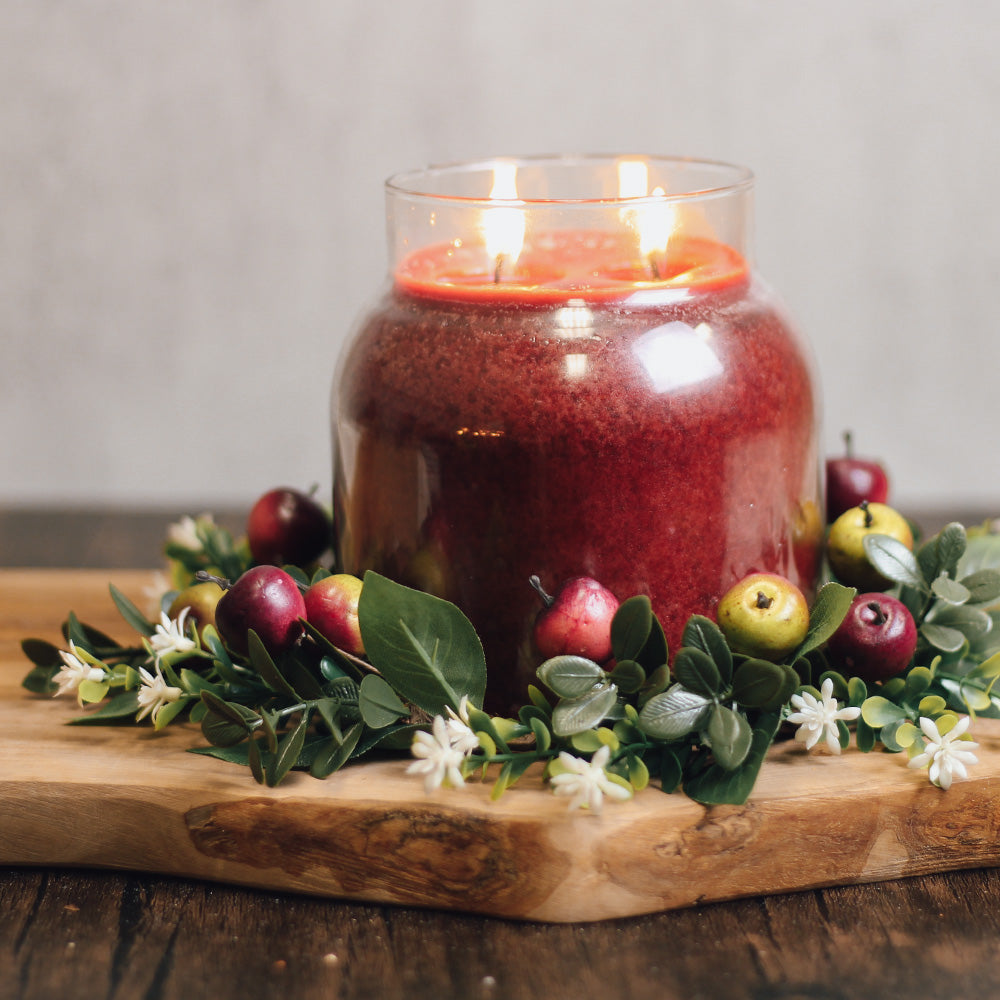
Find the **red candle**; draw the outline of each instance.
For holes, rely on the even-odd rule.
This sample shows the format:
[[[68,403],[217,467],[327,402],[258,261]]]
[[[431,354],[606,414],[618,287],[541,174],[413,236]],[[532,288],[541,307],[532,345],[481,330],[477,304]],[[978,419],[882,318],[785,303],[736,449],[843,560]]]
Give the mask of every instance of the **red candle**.
[[[458,208],[477,215],[465,235],[403,248],[391,288],[366,316],[342,361],[335,406],[335,503],[340,559],[348,573],[372,569],[455,602],[469,616],[484,642],[489,670],[488,706],[502,712],[522,703],[540,659],[530,646],[530,627],[540,604],[527,579],[536,573],[550,592],[571,575],[592,575],[621,598],[648,593],[676,652],[684,622],[691,613],[711,614],[721,594],[747,572],[782,572],[807,590],[816,582],[820,525],[813,383],[798,339],[733,242],[673,228],[653,251],[637,240],[632,216],[659,208],[655,198],[632,203],[605,199],[587,203],[586,226],[552,226],[540,203],[504,204],[501,210],[526,213],[522,244],[510,251],[481,239],[481,221],[495,206],[481,200]]]

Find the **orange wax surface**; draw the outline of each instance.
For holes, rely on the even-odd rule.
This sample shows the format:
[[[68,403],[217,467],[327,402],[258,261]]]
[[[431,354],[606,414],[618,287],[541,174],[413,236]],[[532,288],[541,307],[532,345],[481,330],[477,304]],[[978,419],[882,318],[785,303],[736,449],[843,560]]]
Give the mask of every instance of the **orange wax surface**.
[[[436,244],[417,250],[402,260],[394,277],[398,288],[410,294],[438,299],[482,303],[535,303],[541,305],[579,298],[589,301],[612,301],[626,298],[637,292],[678,289],[694,292],[715,291],[749,282],[748,262],[734,248],[703,237],[672,235],[667,248],[642,261],[630,233],[566,230],[542,234],[530,242],[511,265],[501,258],[499,273],[494,271],[482,244]]]

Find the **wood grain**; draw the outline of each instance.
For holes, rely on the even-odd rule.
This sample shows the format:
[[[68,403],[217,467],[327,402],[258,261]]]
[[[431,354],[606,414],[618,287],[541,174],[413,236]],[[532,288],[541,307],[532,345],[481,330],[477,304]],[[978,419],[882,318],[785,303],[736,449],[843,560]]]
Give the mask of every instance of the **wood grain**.
[[[30,697],[18,687],[26,667],[16,643],[24,635],[58,638],[58,623],[70,607],[90,623],[121,636],[125,630],[107,596],[107,572],[5,571],[0,573],[0,728],[5,762],[0,783],[0,864],[78,866],[154,872],[339,898],[442,908],[539,921],[587,921],[660,911],[710,901],[1000,864],[998,785],[1000,778],[1000,726],[979,721],[980,761],[971,779],[943,794],[892,754],[808,755],[791,743],[775,749],[748,804],[706,810],[683,797],[648,791],[625,805],[609,805],[601,817],[572,813],[531,777],[494,804],[487,785],[426,795],[399,760],[350,767],[321,783],[298,773],[278,789],[259,788],[241,768],[185,753],[203,741],[197,729],[175,727],[161,734],[132,727],[75,728],[63,724],[78,713],[71,701]],[[115,573],[115,583],[140,602],[150,573]]]

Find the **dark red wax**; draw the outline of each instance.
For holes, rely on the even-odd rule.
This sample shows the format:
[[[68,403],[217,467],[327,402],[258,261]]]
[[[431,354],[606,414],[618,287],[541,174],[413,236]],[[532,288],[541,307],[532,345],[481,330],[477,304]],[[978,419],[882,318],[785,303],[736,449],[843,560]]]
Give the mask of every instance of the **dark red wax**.
[[[743,575],[757,570],[783,573],[808,591],[815,584],[821,526],[812,381],[797,340],[765,292],[746,278],[704,290],[640,293],[630,298],[559,307],[544,301],[438,299],[396,287],[366,319],[341,366],[335,432],[335,500],[339,553],[345,571],[359,574],[369,568],[453,601],[469,616],[484,642],[489,670],[488,708],[503,713],[524,702],[540,658],[530,648],[530,628],[541,603],[528,578],[535,573],[550,593],[570,576],[593,575],[621,598],[648,593],[675,653],[684,623],[692,613],[712,614],[720,596]],[[671,351],[680,345],[684,358],[671,360]]]

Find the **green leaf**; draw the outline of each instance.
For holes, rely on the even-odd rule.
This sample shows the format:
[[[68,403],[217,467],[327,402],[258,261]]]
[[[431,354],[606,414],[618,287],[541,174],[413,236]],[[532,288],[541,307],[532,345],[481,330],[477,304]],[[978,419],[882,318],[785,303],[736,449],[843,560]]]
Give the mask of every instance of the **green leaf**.
[[[605,672],[596,662],[584,657],[572,655],[560,655],[547,660],[540,665],[536,672],[540,680],[544,683],[559,697],[571,699],[583,696],[605,677]]]
[[[359,742],[365,727],[364,722],[358,722],[345,733],[343,741],[338,743],[334,738],[324,744],[323,748],[314,758],[310,768],[311,776],[318,778],[324,778],[338,770],[347,763]]]
[[[266,775],[268,786],[273,787],[279,785],[298,760],[303,747],[308,726],[309,713],[305,712],[295,729],[285,735],[279,743],[277,752],[269,763]]]
[[[499,799],[505,790],[513,785],[535,761],[534,757],[528,753],[517,757],[513,760],[506,762],[503,766],[491,792],[491,799],[495,800]]]
[[[121,693],[103,702],[98,710],[74,719],[70,721],[69,725],[101,725],[114,721],[119,721],[129,718],[134,718],[139,708],[136,690]]]
[[[447,705],[457,710],[462,693],[474,704],[482,705],[486,684],[486,666],[482,645],[471,623],[453,604],[393,582],[369,570],[365,575],[359,605],[359,621],[364,645],[369,659],[399,695],[432,714],[444,714]]]
[[[682,647],[677,654],[673,668],[675,678],[687,689],[710,698],[715,696],[721,690],[722,682],[720,671],[711,655],[696,647]]]
[[[667,748],[663,748],[659,772],[662,791],[669,794],[675,792],[680,785],[683,774],[682,761],[678,754]]]
[[[851,676],[848,680],[848,697],[847,702],[850,707],[860,707],[868,697],[867,686],[861,678]]]
[[[110,689],[110,684],[107,680],[101,681],[96,681],[87,679],[81,682],[78,688],[78,695],[82,703],[96,703],[102,701]]]
[[[966,549],[967,543],[967,535],[965,529],[960,523],[952,522],[946,526],[935,536],[922,546],[917,555],[917,560],[928,584],[943,573],[952,576],[956,576],[959,563]]]
[[[927,667],[921,666],[917,666],[910,669],[905,676],[906,693],[908,698],[919,696],[929,688],[933,680],[931,672]]]
[[[760,769],[780,722],[780,711],[761,713],[752,728],[750,748],[742,764],[732,770],[726,770],[716,762],[696,775],[686,778],[684,782],[684,792],[695,801],[705,805],[734,804],[738,805],[744,803],[751,793]]]
[[[970,600],[971,592],[962,584],[942,574],[931,583],[931,591],[938,598],[952,605],[962,605]]]
[[[21,641],[21,649],[25,656],[32,662],[40,667],[53,667],[58,668],[62,666],[62,661],[58,647],[47,641],[35,638],[28,638]]]
[[[611,624],[611,640],[613,656],[617,660],[635,660],[643,649],[651,633],[653,617],[650,599],[644,595],[638,595],[625,600],[616,611]]]
[[[931,645],[944,652],[956,652],[961,649],[965,642],[965,635],[956,629],[925,622],[920,628],[920,632]]]
[[[868,725],[875,729],[907,719],[907,712],[897,705],[880,696],[874,696],[869,698],[863,703],[861,716]]]
[[[785,669],[781,665],[765,660],[752,658],[744,661],[737,669],[733,679],[732,697],[741,705],[748,708],[778,707],[786,700],[781,697],[789,685],[788,676]],[[797,686],[797,674],[792,692]]]
[[[682,636],[682,647],[691,647],[702,651],[712,659],[717,667],[723,685],[727,685],[732,681],[733,663],[732,654],[724,636],[717,624],[707,617],[699,615],[692,615],[685,625]]]
[[[503,720],[494,720],[485,712],[470,705],[467,708],[470,728],[477,733],[485,733],[496,746],[504,753],[508,752],[507,734],[501,733],[496,723]]]
[[[874,748],[876,741],[876,735],[874,729],[864,721],[864,719],[859,717],[856,722],[855,736],[856,744],[861,752],[868,753]]]
[[[54,666],[34,666],[22,680],[22,687],[35,694],[52,695],[57,691],[58,687],[53,678],[58,668]]]
[[[703,725],[712,704],[711,700],[701,694],[688,690],[681,684],[674,684],[668,690],[649,699],[643,707],[639,715],[638,726],[647,736],[669,742],[679,739]]]
[[[893,581],[925,591],[928,587],[913,552],[897,539],[887,535],[874,533],[865,536],[863,543],[865,553],[869,561],[881,575]]]
[[[596,687],[586,694],[576,698],[562,700],[555,707],[552,718],[552,730],[555,735],[565,738],[594,727],[600,723],[611,711],[617,700],[617,691],[613,684]]]
[[[1000,572],[994,569],[983,569],[962,578],[961,583],[969,592],[969,604],[982,604],[995,601],[1000,598]]]
[[[641,757],[630,753],[627,758],[628,781],[636,791],[640,791],[648,786],[650,778],[649,770]]]
[[[962,685],[960,689],[963,698],[970,711],[980,713],[989,709],[992,705],[992,700],[989,694],[980,688],[969,685]]]
[[[649,674],[668,663],[668,646],[662,626],[655,614],[652,619],[650,632],[646,642],[638,654],[634,658],[642,667]]]
[[[835,632],[843,620],[857,592],[855,588],[846,587],[838,583],[830,582],[821,588],[811,609],[807,634],[793,659],[797,659],[804,656],[823,645]]]
[[[551,734],[548,728],[543,721],[536,717],[532,717],[530,721],[531,730],[535,738],[537,750],[541,752],[547,751],[551,745]]]
[[[959,606],[943,605],[937,604],[932,610],[924,624],[933,624],[957,630],[971,640],[986,634],[992,629],[992,620],[986,611],[976,608]]]
[[[373,729],[380,729],[393,723],[402,717],[408,716],[408,710],[387,682],[380,676],[370,674],[365,676],[360,685],[358,702],[363,721]]]
[[[646,674],[643,668],[635,660],[618,660],[610,675],[612,682],[625,694],[632,694],[640,690],[646,679]]]
[[[707,726],[707,735],[713,755],[720,767],[727,771],[732,771],[743,763],[750,749],[752,738],[752,730],[745,716],[719,704],[715,704],[712,709]]]
[[[279,694],[283,694],[295,700],[300,700],[300,696],[279,670],[274,660],[255,631],[250,629],[247,636],[248,644],[248,657],[252,668],[257,672],[268,688]]]
[[[190,696],[181,698],[164,706],[157,715],[153,728],[157,731],[164,729],[170,722],[184,711],[191,703],[192,700]]]
[[[134,603],[112,584],[109,584],[110,595],[119,612],[129,625],[137,632],[148,637],[154,635],[155,627],[139,610]]]
[[[215,746],[231,746],[245,739],[251,731],[251,724],[257,722],[260,718],[259,714],[238,703],[228,702],[207,690],[200,693],[201,700],[206,704],[208,711],[201,724],[202,732],[206,739]]]
[[[992,679],[1000,676],[1000,653],[996,653],[984,661],[978,664],[971,670],[967,676],[969,678],[979,678]]]

